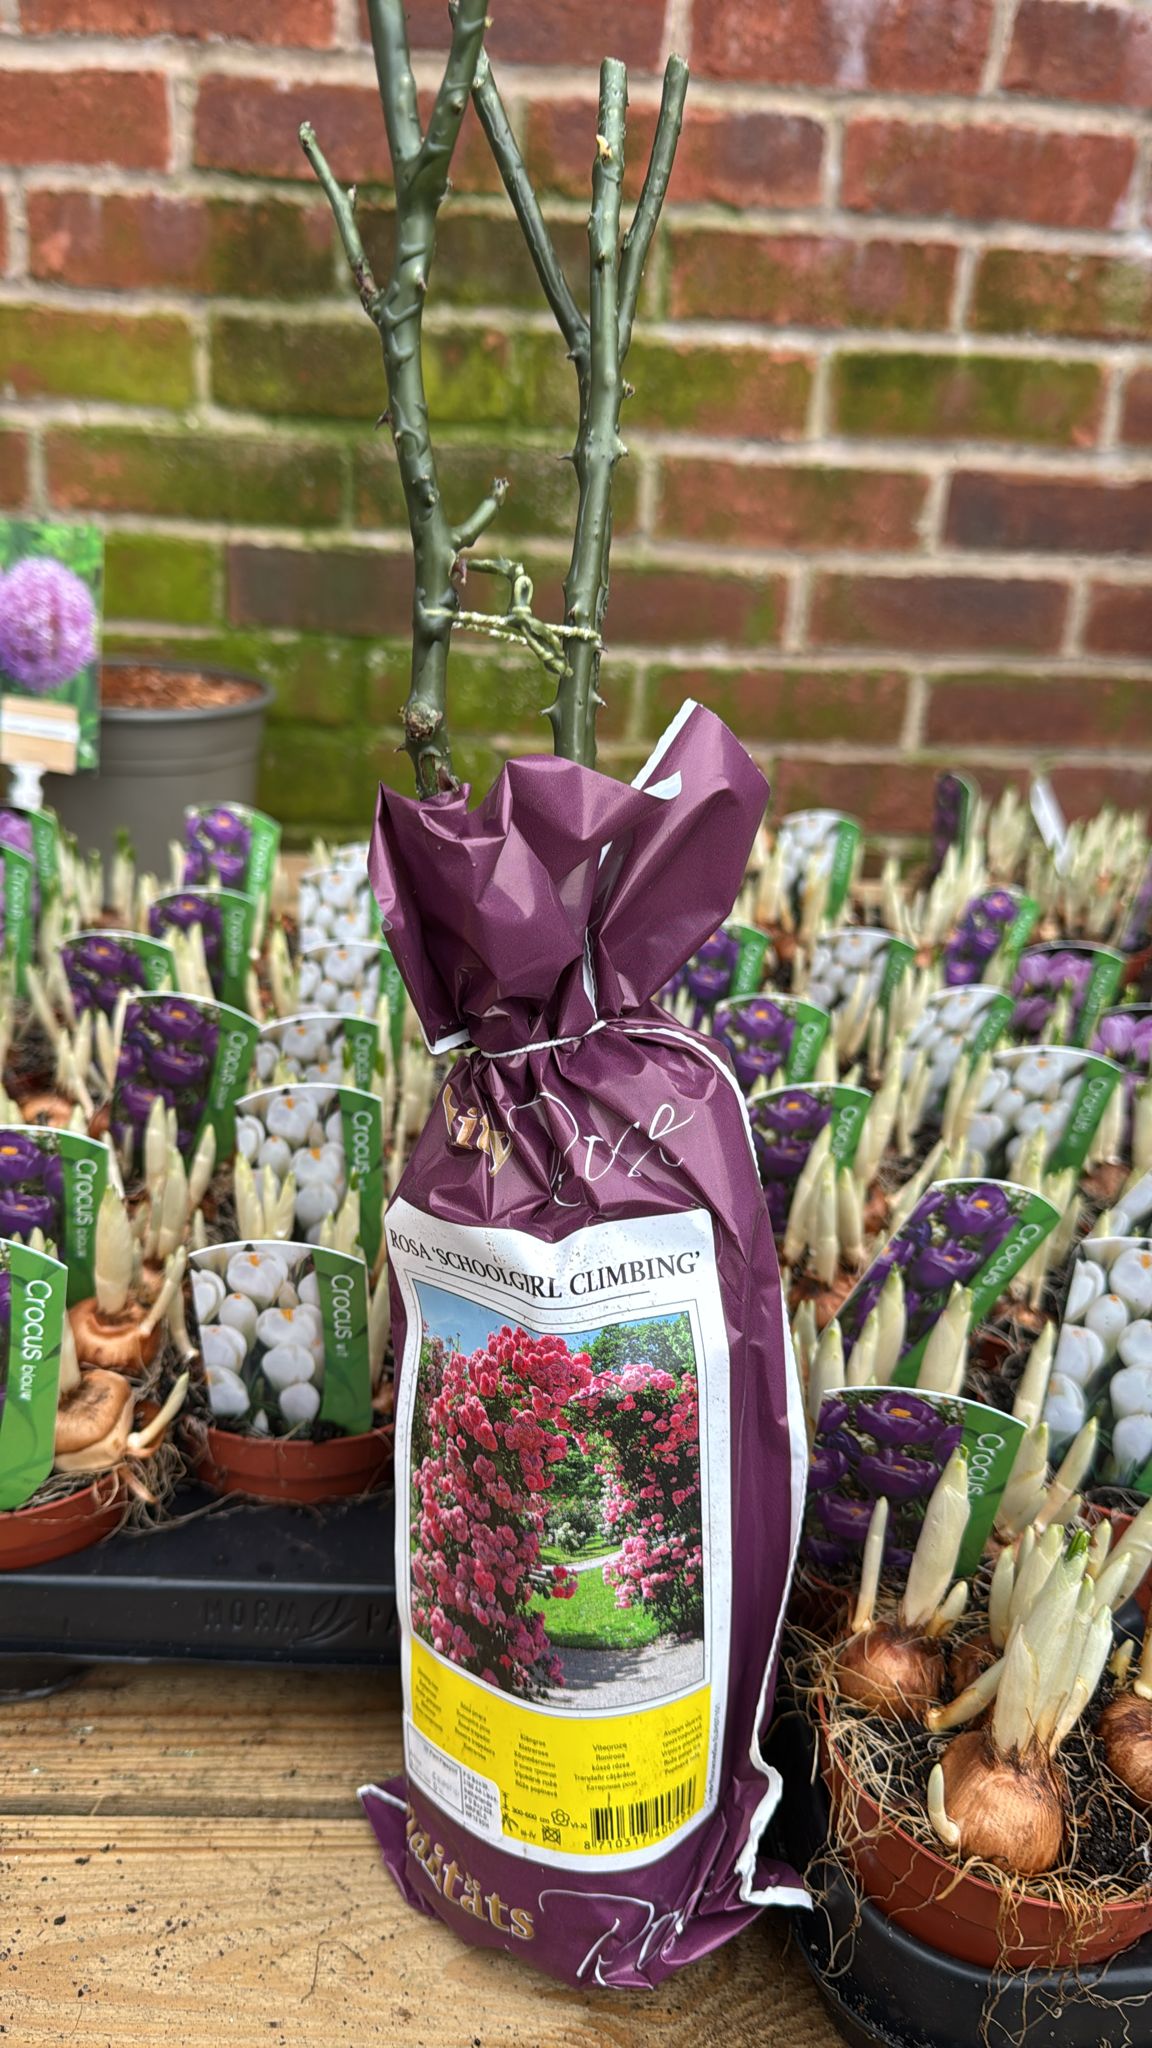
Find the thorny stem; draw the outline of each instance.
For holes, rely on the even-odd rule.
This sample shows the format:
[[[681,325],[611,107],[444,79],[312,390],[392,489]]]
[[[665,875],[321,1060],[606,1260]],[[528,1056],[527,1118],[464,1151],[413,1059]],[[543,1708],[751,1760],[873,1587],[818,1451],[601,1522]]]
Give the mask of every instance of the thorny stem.
[[[545,292],[573,360],[579,386],[579,426],[573,460],[580,490],[577,526],[565,589],[566,623],[579,631],[550,715],[558,754],[590,766],[595,762],[595,716],[602,649],[601,632],[608,602],[612,487],[616,465],[625,451],[619,435],[620,413],[626,390],[622,372],[630,344],[643,272],[664,201],[681,128],[689,73],[682,59],[674,56],[668,64],[656,138],[640,201],[621,250],[620,228],[627,104],[627,75],[619,61],[607,60],[602,69],[590,222],[590,318],[585,321],[565,278],[486,58],[478,65],[474,93],[477,110]]]
[[[425,134],[422,130],[408,44],[404,0],[369,0],[368,10],[381,100],[394,172],[396,239],[391,277],[382,288],[372,275],[355,221],[355,192],[342,191],[307,123],[301,130],[301,143],[330,202],[361,300],[380,333],[389,393],[389,415],[412,536],[415,570],[411,688],[404,712],[405,741],[421,797],[456,788],[445,721],[448,652],[458,600],[454,579],[459,552],[476,540],[503,500],[506,488],[501,480],[471,518],[454,530],[445,513],[432,443],[422,358],[422,323],[429,278],[435,254],[437,217],[447,193],[450,166],[480,59],[486,27],[486,0],[461,0],[454,11],[451,49]]]

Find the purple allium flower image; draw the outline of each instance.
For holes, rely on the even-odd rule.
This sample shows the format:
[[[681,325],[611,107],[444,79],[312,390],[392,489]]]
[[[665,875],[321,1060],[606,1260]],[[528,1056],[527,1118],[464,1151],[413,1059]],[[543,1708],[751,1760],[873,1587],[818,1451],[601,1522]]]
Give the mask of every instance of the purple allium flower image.
[[[50,556],[29,556],[0,577],[0,668],[17,684],[36,695],[46,694],[70,681],[96,657],[97,614],[93,597],[85,582],[61,562]]]
[[[78,1011],[95,1010],[112,1017],[121,989],[146,986],[146,977],[139,956],[130,945],[110,936],[90,934],[75,942],[65,943],[61,948],[61,958],[74,1004]]]
[[[215,879],[224,887],[241,888],[246,878],[252,839],[251,825],[235,806],[221,805],[190,815],[186,822],[186,847],[184,881],[186,886],[200,885]]]

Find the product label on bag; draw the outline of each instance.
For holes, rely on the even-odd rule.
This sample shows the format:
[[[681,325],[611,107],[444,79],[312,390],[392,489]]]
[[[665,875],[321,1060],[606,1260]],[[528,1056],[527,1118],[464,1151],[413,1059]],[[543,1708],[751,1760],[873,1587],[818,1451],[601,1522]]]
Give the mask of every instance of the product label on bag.
[[[387,1214],[388,1259],[406,1305],[406,1335],[397,1419],[397,1583],[403,1631],[406,1766],[413,1782],[475,1837],[533,1861],[568,1870],[622,1870],[652,1862],[717,1806],[729,1660],[731,1547],[729,1361],[710,1216],[703,1210],[594,1226],[551,1245],[523,1232],[454,1226],[396,1200]]]

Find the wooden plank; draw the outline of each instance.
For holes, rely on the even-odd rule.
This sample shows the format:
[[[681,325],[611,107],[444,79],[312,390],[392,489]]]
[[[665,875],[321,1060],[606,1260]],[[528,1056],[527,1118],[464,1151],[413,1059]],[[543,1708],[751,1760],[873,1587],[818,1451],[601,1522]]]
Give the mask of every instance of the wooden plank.
[[[508,1958],[469,1950],[440,1926],[407,1910],[383,1872],[366,1823],[291,1819],[125,1818],[112,1826],[92,1818],[0,1816],[0,1875],[5,1897],[5,1930],[0,1951],[0,2011],[10,2036],[24,2048],[54,2048],[77,2037],[95,2048],[358,2048],[403,2042],[405,2048],[836,2048],[837,2038],[796,1960],[781,1963],[783,1922],[770,1919],[652,1994],[572,1993]]]
[[[254,1670],[221,1666],[153,1667],[101,1666],[50,1699],[0,1706],[0,1812],[297,1815],[318,1818],[350,1817],[358,1811],[354,1792],[358,1784],[390,1775],[402,1765],[397,1674]]]

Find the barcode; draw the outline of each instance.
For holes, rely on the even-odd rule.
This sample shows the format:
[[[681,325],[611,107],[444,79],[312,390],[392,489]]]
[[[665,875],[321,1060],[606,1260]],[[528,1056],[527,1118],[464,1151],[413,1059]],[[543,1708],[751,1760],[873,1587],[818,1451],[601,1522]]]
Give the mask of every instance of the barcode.
[[[693,1811],[696,1795],[696,1777],[692,1776],[681,1784],[651,1798],[622,1805],[593,1808],[590,1812],[590,1831],[593,1846],[618,1845],[635,1840],[647,1841],[662,1836]]]

